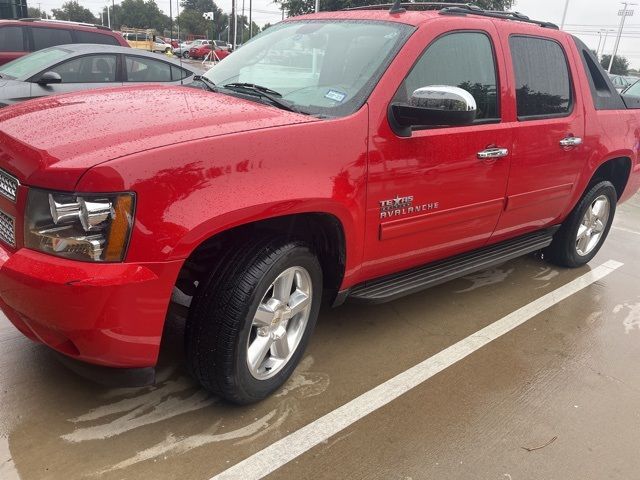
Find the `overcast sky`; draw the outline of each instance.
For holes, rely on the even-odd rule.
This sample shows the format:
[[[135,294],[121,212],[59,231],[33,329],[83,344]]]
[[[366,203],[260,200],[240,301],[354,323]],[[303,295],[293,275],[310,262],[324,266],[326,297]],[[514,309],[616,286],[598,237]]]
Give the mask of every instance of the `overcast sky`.
[[[591,48],[596,49],[600,38],[597,32],[602,29],[615,30],[609,33],[604,48],[605,53],[612,53],[615,41],[615,36],[619,23],[618,11],[622,8],[622,4],[615,0],[569,0],[569,8],[565,24],[565,30],[577,35]],[[536,19],[545,20],[560,24],[565,0],[517,0],[513,9]],[[619,50],[620,54],[628,57],[635,68],[640,67],[640,6],[635,6],[635,16],[628,17]],[[281,12],[273,0],[253,0],[253,19],[257,24],[262,25],[268,22],[275,23],[281,19]],[[41,6],[49,12],[52,8],[58,8],[66,0],[28,0],[29,5],[35,7]],[[106,2],[102,0],[79,0],[80,4],[97,13]],[[160,8],[168,15],[170,0],[156,0]],[[230,10],[231,0],[215,1],[225,11]],[[244,0],[246,14],[248,15],[249,0]],[[243,0],[237,0],[239,10],[241,10]],[[173,0],[172,6],[176,7],[180,0]]]

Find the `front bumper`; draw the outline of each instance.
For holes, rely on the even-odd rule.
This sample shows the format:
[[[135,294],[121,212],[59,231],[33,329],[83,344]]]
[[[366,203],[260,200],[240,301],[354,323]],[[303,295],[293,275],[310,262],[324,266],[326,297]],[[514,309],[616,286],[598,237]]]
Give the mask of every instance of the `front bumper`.
[[[183,261],[138,264],[130,263],[92,263],[67,260],[23,248],[13,253],[0,245],[0,308],[14,325],[26,336],[40,342],[69,357],[96,365],[125,368],[142,368],[154,366],[157,361],[165,318],[173,286]]]

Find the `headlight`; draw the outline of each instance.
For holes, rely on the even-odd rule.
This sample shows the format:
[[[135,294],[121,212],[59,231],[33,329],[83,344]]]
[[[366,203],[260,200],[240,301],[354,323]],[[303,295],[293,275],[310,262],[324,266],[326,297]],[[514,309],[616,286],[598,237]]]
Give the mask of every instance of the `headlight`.
[[[135,198],[133,193],[87,195],[81,194],[75,195],[51,192],[33,188],[29,190],[25,222],[25,247],[70,259],[98,262],[118,262],[124,259],[132,226]]]

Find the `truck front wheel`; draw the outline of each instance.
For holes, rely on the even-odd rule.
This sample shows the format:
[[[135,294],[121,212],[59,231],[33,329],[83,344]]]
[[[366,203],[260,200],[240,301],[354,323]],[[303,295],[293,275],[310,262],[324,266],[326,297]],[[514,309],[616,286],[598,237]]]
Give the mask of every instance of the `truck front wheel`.
[[[206,282],[199,288],[190,311],[186,332],[186,353],[190,370],[203,387],[233,403],[246,404],[261,400],[277,389],[289,378],[303,354],[316,322],[322,297],[322,269],[310,247],[303,242],[272,239],[251,241],[240,246],[213,271]]]
[[[617,191],[610,181],[601,181],[591,187],[586,193],[555,235],[552,243],[546,252],[552,262],[564,267],[578,267],[587,263],[596,255],[603,244],[610,230],[616,209],[617,199]]]

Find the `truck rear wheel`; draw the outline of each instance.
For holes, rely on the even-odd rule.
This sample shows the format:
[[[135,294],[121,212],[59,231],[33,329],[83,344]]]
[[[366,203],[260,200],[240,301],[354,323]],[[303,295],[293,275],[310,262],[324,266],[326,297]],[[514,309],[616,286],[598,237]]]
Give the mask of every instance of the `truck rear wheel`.
[[[592,186],[583,197],[556,234],[552,243],[545,252],[553,263],[568,267],[578,267],[587,263],[596,255],[606,239],[612,225],[617,203],[617,191],[610,181],[602,181]]]
[[[317,258],[305,243],[280,239],[255,240],[243,245],[225,259],[211,274],[206,282],[199,288],[190,311],[186,332],[186,353],[190,371],[205,389],[233,403],[246,404],[264,399],[287,380],[301,359],[316,322],[322,297],[322,271]]]

